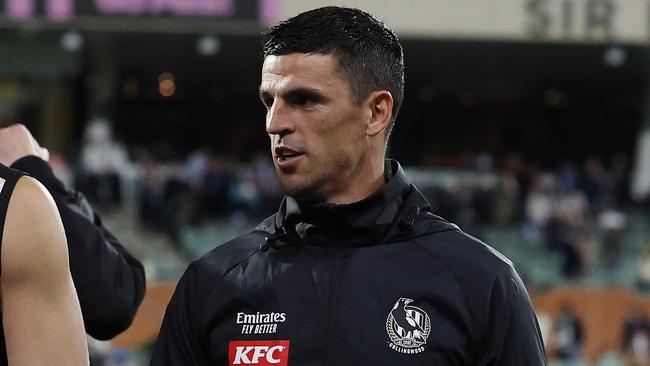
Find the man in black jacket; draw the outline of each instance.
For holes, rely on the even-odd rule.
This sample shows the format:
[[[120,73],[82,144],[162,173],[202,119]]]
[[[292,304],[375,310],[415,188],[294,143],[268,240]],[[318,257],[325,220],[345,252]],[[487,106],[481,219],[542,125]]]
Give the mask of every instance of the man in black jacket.
[[[86,332],[97,339],[105,340],[112,338],[128,328],[145,293],[145,281],[144,268],[103,225],[99,217],[93,210],[81,193],[67,189],[54,175],[47,161],[49,157],[48,151],[40,146],[27,129],[22,124],[16,124],[0,130],[0,163],[28,174],[45,186],[54,199],[59,211],[67,237],[71,272],[81,307]]]
[[[427,201],[409,181],[397,161],[384,159],[386,143],[403,97],[404,70],[402,48],[394,33],[364,11],[349,8],[327,7],[302,13],[272,28],[265,38],[260,97],[267,109],[266,127],[278,176],[287,195],[278,213],[265,220],[255,230],[218,247],[190,265],[183,276],[168,307],[151,363],[155,366],[176,365],[420,365],[532,366],[547,365],[544,350],[531,301],[512,263],[498,252],[431,213]]]

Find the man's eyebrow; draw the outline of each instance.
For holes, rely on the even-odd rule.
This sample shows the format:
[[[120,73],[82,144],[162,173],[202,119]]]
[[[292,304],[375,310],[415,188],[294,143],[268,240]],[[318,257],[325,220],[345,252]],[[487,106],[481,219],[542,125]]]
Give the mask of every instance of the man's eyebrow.
[[[317,102],[327,101],[329,98],[321,91],[317,89],[308,87],[304,87],[300,86],[302,87],[297,87],[286,90],[279,93],[282,98],[290,100],[293,99],[302,99],[307,98]],[[264,99],[270,97],[276,97],[266,88],[260,87],[259,92],[259,97],[262,102],[264,102]]]
[[[316,88],[304,87],[299,87],[291,88],[287,90],[280,93],[281,95],[300,94],[319,96],[323,97],[324,96],[323,92]],[[259,87],[259,96],[270,95],[269,89],[264,87]]]
[[[303,104],[309,101],[315,103],[323,103],[329,101],[330,99],[322,90],[316,89],[308,87],[299,87],[287,90],[282,93],[282,98],[290,103]]]
[[[298,87],[296,88],[290,89],[283,93],[284,97],[294,96],[308,96],[318,98],[324,98],[325,96],[320,90],[312,88],[306,87]]]

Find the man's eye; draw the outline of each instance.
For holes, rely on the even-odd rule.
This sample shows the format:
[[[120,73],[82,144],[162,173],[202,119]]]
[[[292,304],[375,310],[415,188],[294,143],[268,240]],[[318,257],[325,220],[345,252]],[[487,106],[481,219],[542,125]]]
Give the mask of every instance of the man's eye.
[[[296,98],[296,104],[306,104],[311,102],[312,101],[310,97],[306,96],[300,96]]]
[[[313,104],[317,101],[312,97],[307,95],[299,95],[294,97],[291,101],[294,105],[299,106],[308,106]]]

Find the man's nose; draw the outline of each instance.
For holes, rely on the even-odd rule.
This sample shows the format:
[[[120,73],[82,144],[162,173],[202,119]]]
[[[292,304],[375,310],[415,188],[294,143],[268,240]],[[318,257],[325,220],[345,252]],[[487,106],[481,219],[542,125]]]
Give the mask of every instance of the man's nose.
[[[271,107],[268,111],[266,117],[266,132],[270,135],[276,135],[283,136],[292,133],[294,130],[294,125],[289,113],[289,108],[280,100],[276,99]]]

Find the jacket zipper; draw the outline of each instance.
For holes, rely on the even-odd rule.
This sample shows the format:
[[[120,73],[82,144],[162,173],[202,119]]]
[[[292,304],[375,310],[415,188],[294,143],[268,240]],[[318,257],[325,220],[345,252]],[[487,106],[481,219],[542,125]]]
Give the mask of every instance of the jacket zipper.
[[[332,364],[334,348],[334,341],[336,317],[336,311],[338,304],[340,277],[341,277],[342,259],[343,255],[340,249],[336,254],[334,273],[332,283],[330,301],[328,315],[328,327],[327,350],[326,356],[328,365]]]

